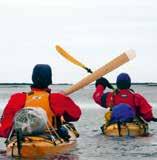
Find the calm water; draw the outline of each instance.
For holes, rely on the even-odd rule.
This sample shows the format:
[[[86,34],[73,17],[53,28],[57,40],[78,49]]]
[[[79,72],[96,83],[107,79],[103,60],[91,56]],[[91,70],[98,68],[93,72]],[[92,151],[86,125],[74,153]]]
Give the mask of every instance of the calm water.
[[[65,155],[59,155],[61,156],[47,158],[52,160],[111,160],[115,159],[120,160],[133,160],[138,158],[141,160],[157,160],[157,123],[153,122],[150,123],[150,130],[151,134],[149,137],[131,138],[128,137],[124,138],[120,138],[106,137],[102,135],[100,129],[99,129],[103,122],[103,118],[105,110],[94,103],[91,97],[95,86],[89,86],[77,92],[71,96],[73,100],[75,100],[77,104],[79,104],[82,110],[82,115],[81,119],[77,122],[75,124],[80,133],[80,137],[78,139],[77,147],[72,151]],[[157,118],[157,86],[150,86],[141,85],[131,87],[138,92],[139,92],[145,96],[153,106],[154,112]],[[2,111],[4,107],[7,102],[10,95],[15,92],[20,91],[29,91],[29,86],[0,86],[0,110]],[[68,87],[67,85],[55,85],[51,87],[54,89],[54,92],[61,90]],[[0,145],[0,149],[5,149],[4,140],[6,139],[1,138]],[[0,155],[0,159],[4,159],[7,160],[11,159],[5,155]]]

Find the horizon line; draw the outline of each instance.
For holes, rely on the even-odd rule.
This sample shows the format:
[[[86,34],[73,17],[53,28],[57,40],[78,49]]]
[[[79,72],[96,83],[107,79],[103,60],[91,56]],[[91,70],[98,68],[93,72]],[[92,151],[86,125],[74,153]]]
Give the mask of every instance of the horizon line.
[[[135,85],[157,85],[157,82],[133,82],[130,84]],[[15,83],[0,83],[0,85],[32,85],[32,83],[23,82],[21,83],[13,82]],[[53,85],[72,85],[75,83],[52,83],[54,84],[50,84]],[[116,85],[116,83],[111,83],[112,85]],[[94,83],[90,83],[92,84],[88,84],[90,85],[94,85]]]

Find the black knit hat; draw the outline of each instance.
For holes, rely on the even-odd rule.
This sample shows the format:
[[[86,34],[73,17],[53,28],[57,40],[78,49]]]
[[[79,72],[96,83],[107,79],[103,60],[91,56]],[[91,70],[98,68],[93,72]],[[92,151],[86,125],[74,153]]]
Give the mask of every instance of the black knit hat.
[[[48,85],[52,84],[52,74],[51,67],[49,65],[45,64],[38,64],[34,67],[32,75],[33,86],[39,88],[47,88],[48,86]]]
[[[123,73],[119,74],[117,78],[116,83],[118,89],[129,89],[131,85],[131,80],[130,76],[126,73]]]

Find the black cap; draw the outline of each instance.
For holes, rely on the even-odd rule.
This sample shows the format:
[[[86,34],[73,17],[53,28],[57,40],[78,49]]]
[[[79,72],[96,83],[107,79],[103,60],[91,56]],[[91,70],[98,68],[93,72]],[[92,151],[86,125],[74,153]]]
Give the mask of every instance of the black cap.
[[[39,88],[47,88],[48,86],[48,85],[52,84],[52,74],[51,67],[49,65],[45,64],[39,64],[35,65],[35,66],[33,70],[32,76],[33,86]]]

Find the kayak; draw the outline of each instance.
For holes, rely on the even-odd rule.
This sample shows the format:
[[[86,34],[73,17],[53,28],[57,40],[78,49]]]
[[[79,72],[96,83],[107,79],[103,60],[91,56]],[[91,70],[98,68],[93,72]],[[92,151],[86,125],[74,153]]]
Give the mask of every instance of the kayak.
[[[6,143],[6,150],[7,156],[16,157],[30,158],[35,157],[43,157],[57,155],[63,153],[65,153],[72,149],[76,146],[76,139],[79,135],[77,131],[71,123],[65,125],[66,129],[68,130],[69,138],[67,139],[61,138],[57,133],[57,136],[52,134],[44,134],[36,136],[23,136],[22,138],[16,135],[11,137]]]
[[[103,134],[107,136],[112,136],[116,137],[123,136],[131,136],[135,137],[142,136],[147,136],[149,134],[148,129],[148,124],[146,123],[142,123],[140,124],[136,122],[126,122],[128,123],[117,124],[119,123],[108,124],[110,125],[105,124],[101,127]]]

